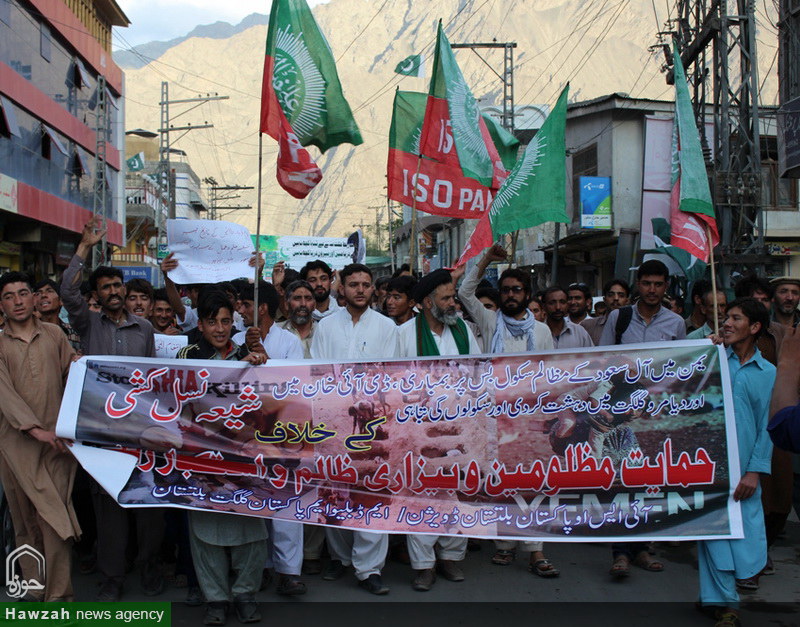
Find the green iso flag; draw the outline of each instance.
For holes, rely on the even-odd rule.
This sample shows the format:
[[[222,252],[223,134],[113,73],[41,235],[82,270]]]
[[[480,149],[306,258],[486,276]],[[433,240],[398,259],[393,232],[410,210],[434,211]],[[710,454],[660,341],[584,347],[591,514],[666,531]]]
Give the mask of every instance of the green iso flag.
[[[424,77],[425,74],[424,61],[422,54],[415,54],[407,57],[396,66],[395,73],[407,76],[416,77]]]
[[[140,171],[144,169],[144,153],[140,152],[126,160],[126,164],[127,170],[131,172],[135,172]]]
[[[565,133],[567,101],[569,84],[561,93],[555,106],[516,164],[496,196],[489,211],[492,232],[494,237],[547,222],[569,223],[566,211]]]
[[[514,167],[495,197],[490,208],[479,221],[455,266],[462,265],[488,247],[501,235],[547,222],[569,223],[566,208],[565,128],[569,84],[562,92],[555,106]]]

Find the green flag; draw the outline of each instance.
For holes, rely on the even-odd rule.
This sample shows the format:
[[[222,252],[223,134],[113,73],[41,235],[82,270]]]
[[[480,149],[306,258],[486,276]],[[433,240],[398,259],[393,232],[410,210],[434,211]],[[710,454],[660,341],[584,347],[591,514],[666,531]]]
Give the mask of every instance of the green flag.
[[[140,171],[144,169],[144,152],[140,152],[126,160],[126,164],[127,170],[131,172],[135,172]]]
[[[486,124],[481,115],[476,101],[456,61],[450,44],[439,22],[437,43],[419,152],[424,156],[460,168],[465,176],[473,178],[485,186],[494,189],[499,189],[506,174],[506,170],[495,146]]]
[[[516,164],[497,194],[489,211],[489,219],[494,237],[520,229],[532,227],[545,222],[570,222],[566,210],[566,176],[565,161],[566,157],[565,134],[567,101],[569,84],[562,92],[555,106]]]
[[[520,141],[511,133],[507,130],[494,118],[487,113],[481,113],[482,117],[487,127],[493,142],[497,149],[504,166],[507,171],[512,170],[516,162],[518,156]]]
[[[460,266],[492,244],[499,236],[519,229],[528,228],[547,222],[569,223],[566,211],[566,156],[565,135],[567,103],[569,84],[562,92],[555,106],[514,167],[495,197],[490,208],[479,221],[455,266]]]
[[[415,54],[407,57],[397,65],[394,71],[398,74],[414,77],[424,77],[425,73],[424,66],[424,60],[422,54]]]

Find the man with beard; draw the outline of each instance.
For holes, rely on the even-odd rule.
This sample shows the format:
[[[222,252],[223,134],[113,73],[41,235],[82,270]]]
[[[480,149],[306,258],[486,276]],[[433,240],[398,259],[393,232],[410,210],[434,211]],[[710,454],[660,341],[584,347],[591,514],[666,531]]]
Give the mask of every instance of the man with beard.
[[[241,292],[239,301],[240,305],[239,310],[247,330],[235,334],[232,339],[237,344],[246,344],[251,351],[257,350],[259,342],[263,347],[269,359],[303,359],[303,350],[300,340],[290,332],[280,327],[274,320],[278,308],[279,296],[274,286],[260,279],[259,284],[258,327],[253,327],[254,317],[255,294],[254,285],[249,284]]]
[[[101,265],[91,273],[89,279],[90,291],[101,307],[100,312],[92,312],[80,292],[81,274],[92,248],[101,241],[105,231],[99,228],[99,219],[92,218],[84,227],[81,240],[62,278],[61,291],[62,301],[69,314],[70,322],[82,338],[82,344],[86,354],[155,357],[153,329],[151,322],[125,311],[126,292],[121,269]],[[93,479],[91,485],[97,528],[97,568],[105,576],[96,599],[103,601],[119,601],[126,569],[126,551],[128,539],[128,513]],[[133,516],[136,522],[139,554],[136,561],[141,565],[141,582],[144,593],[150,597],[163,592],[164,582],[161,572],[159,554],[164,528],[163,510],[155,508],[135,509]]]
[[[311,359],[311,346],[318,322],[312,318],[315,307],[312,286],[306,281],[298,280],[291,283],[285,288],[284,297],[287,309],[288,319],[278,325],[283,329],[295,335],[301,341],[303,348],[303,355],[305,359]]]
[[[472,333],[456,312],[455,299],[456,292],[450,272],[444,269],[438,269],[420,279],[415,291],[414,300],[420,304],[423,312],[400,327],[400,357],[406,357],[480,354],[480,348]],[[467,537],[438,536],[429,534],[409,534],[407,538],[408,550],[412,568],[417,572],[411,587],[418,591],[429,591],[435,582],[436,570],[447,580],[457,582],[464,581],[464,573],[457,563],[464,560],[467,547]]]
[[[786,276],[774,279],[770,282],[774,289],[772,316],[773,320],[787,327],[797,327],[800,322],[800,311],[797,310],[800,303],[800,279]]]
[[[331,296],[331,289],[333,273],[328,264],[320,260],[316,260],[307,263],[300,271],[300,278],[311,285],[316,305],[313,315],[314,320],[318,321],[328,316],[340,308],[335,300]]]
[[[568,299],[567,294],[560,286],[551,286],[544,292],[543,300],[546,317],[546,323],[551,331],[555,348],[570,349],[595,346],[584,328],[571,320],[572,300]],[[571,316],[566,316],[569,310]]]
[[[313,359],[340,360],[375,360],[395,358],[399,352],[397,327],[393,321],[370,308],[373,290],[372,273],[367,266],[360,264],[350,264],[340,271],[342,295],[346,305],[320,321],[311,346],[311,354]],[[389,588],[383,582],[380,574],[385,562],[388,546],[388,534],[326,527],[326,536],[332,560],[323,576],[325,580],[335,580],[343,575],[346,565],[352,564],[361,586],[372,594],[381,595],[389,593]]]
[[[154,296],[154,290],[152,284],[146,279],[135,278],[128,281],[125,286],[126,290],[125,303],[126,309],[134,315],[147,319],[149,319],[152,313]]]
[[[60,328],[38,320],[34,315],[34,297],[28,277],[20,272],[9,272],[0,277],[0,309],[7,319],[4,332],[0,334],[0,397],[3,403],[0,418],[0,476],[12,519],[17,548],[27,544],[43,555],[46,562],[46,572],[28,555],[23,555],[19,562],[24,580],[35,580],[44,586],[43,596],[38,599],[36,590],[27,591],[23,599],[40,601],[71,601],[73,596],[70,569],[71,541],[79,537],[81,532],[70,498],[76,464],[64,441],[55,435],[55,427],[65,383],[74,353]]]
[[[39,313],[39,317],[41,321],[50,323],[59,326],[66,336],[71,346],[76,352],[80,352],[80,337],[70,324],[62,320],[59,315],[62,308],[62,302],[59,294],[58,285],[51,279],[46,279],[34,285],[34,300],[35,310]]]
[[[582,321],[581,325],[588,333],[594,344],[598,345],[608,317],[612,311],[628,305],[630,293],[630,287],[627,282],[621,279],[612,279],[605,284],[603,290],[603,302],[606,307],[606,312],[593,318],[588,318]]]
[[[553,338],[547,326],[537,321],[527,307],[531,297],[529,276],[518,269],[507,268],[500,276],[498,284],[501,299],[500,310],[496,312],[486,309],[474,293],[490,262],[503,262],[507,257],[505,249],[498,244],[489,248],[470,274],[466,276],[458,293],[462,303],[479,327],[487,352],[496,353],[531,353],[554,349]],[[516,549],[530,552],[529,570],[542,577],[556,577],[561,573],[544,555],[542,542],[495,540],[496,550],[491,562],[497,565],[509,565],[513,563]],[[459,274],[454,274],[455,281]]]
[[[581,324],[584,320],[589,319],[589,313],[592,303],[592,295],[588,286],[583,283],[573,283],[568,286],[566,292],[568,307],[569,319],[575,324]]]

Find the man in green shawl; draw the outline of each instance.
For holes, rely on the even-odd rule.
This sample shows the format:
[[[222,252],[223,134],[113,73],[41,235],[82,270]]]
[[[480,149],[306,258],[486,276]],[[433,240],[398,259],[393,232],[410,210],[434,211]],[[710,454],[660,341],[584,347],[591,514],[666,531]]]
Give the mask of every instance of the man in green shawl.
[[[480,348],[472,332],[457,314],[455,303],[456,289],[449,271],[440,268],[420,279],[413,298],[423,311],[400,327],[400,356],[406,358],[421,356],[444,356],[480,354]],[[440,536],[425,534],[409,534],[407,540],[410,560],[416,574],[412,584],[414,591],[429,591],[435,582],[437,570],[446,579],[453,581],[464,581],[464,575],[457,563],[464,559],[467,546],[467,538],[462,536]]]

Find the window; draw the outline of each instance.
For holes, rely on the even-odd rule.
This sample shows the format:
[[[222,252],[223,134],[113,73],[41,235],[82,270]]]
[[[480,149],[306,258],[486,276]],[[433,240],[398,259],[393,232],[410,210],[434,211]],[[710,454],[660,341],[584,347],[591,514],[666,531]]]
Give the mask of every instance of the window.
[[[77,58],[75,58],[72,68],[73,72],[73,83],[77,89],[81,89],[91,85],[91,78],[85,66],[81,60]]]
[[[798,211],[798,185],[795,179],[779,178],[777,147],[777,139],[773,136],[761,137],[761,170],[762,174],[761,187],[761,205],[764,210],[777,211]]]
[[[40,23],[40,54],[45,60],[49,62],[51,61],[52,47],[52,41],[49,27],[45,23]]]
[[[43,158],[50,160],[53,156],[53,148],[67,157],[68,154],[66,148],[55,132],[43,123],[41,126],[42,136],[42,141],[41,150]]]
[[[0,113],[0,135],[7,137],[15,136],[21,139],[21,132],[16,117],[16,112],[13,105],[8,99],[3,96],[0,96],[0,106],[2,110]]]
[[[10,0],[0,0],[0,21],[1,21],[10,26],[11,25],[10,12]]]
[[[572,190],[574,217],[580,220],[580,176],[597,176],[597,144],[593,144],[572,154]]]

